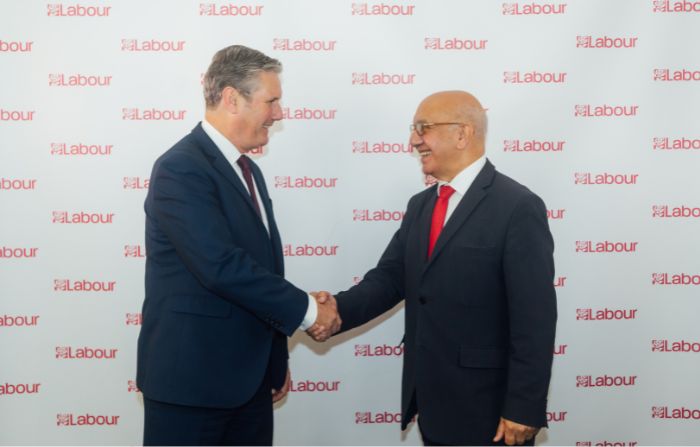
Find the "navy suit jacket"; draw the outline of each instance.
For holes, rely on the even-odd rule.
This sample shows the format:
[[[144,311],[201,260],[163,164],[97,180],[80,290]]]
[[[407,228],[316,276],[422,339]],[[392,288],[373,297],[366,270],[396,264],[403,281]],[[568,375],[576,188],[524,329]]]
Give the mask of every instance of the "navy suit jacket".
[[[428,239],[437,186],[432,187],[410,198],[404,219],[375,268],[368,272],[361,283],[337,296],[344,331],[363,324],[405,299],[405,342],[402,388],[402,429],[418,411],[421,430],[430,441],[449,444],[490,444],[501,416],[531,426],[546,426],[546,404],[553,354],[556,319],[556,300],[554,288],[553,240],[549,230],[545,206],[541,199],[525,187],[499,173],[488,160],[448,221],[438,239],[431,259],[427,259]]]
[[[284,279],[283,254],[270,200],[261,171],[253,162],[251,167],[269,223],[269,234],[253,207],[249,193],[227,160],[200,125],[155,161],[145,204],[146,220],[145,244],[147,252],[142,326],[138,342],[137,383],[146,398],[164,402],[198,407],[229,408],[237,407],[251,398],[260,385],[269,365],[273,386],[278,387],[283,383],[287,367],[287,337],[297,329],[304,317],[308,304],[307,294]]]

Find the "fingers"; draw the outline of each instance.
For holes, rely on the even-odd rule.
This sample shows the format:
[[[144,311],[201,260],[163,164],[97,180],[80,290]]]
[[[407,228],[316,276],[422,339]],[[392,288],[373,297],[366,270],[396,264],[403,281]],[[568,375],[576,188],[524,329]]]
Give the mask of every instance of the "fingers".
[[[311,295],[317,300],[318,306],[317,318],[314,324],[306,332],[317,341],[321,342],[325,341],[340,330],[342,324],[342,320],[337,310],[337,303],[334,297],[329,292],[324,291],[320,292],[311,292]]]
[[[522,445],[524,442],[532,440],[539,430],[538,428],[524,425],[502,418],[501,418],[496,434],[493,441],[498,442],[504,438],[505,443],[508,445]]]
[[[331,294],[327,291],[321,291],[319,292],[311,292],[310,294],[316,299],[317,303],[321,304],[325,304],[330,302],[334,307],[338,307],[335,299],[332,294]]]
[[[333,297],[329,292],[325,291],[321,291],[319,292],[311,292],[311,295],[316,299],[319,304],[324,304],[331,299],[334,301]]]
[[[507,429],[505,432],[505,441],[506,445],[515,445],[516,443],[516,437],[515,433],[511,430]]]
[[[309,293],[317,302],[322,304],[321,298],[320,296],[320,292],[314,291],[309,292]],[[325,301],[325,296],[323,296],[323,300]]]
[[[286,393],[284,393],[280,390],[272,389],[272,401],[273,403],[277,402],[285,397]]]
[[[516,444],[521,445],[528,441],[532,440],[536,434],[538,430],[533,427],[522,426],[516,430],[514,434]]]
[[[319,342],[323,342],[329,339],[333,335],[337,333],[341,329],[342,321],[338,316],[336,321],[329,325],[325,325],[317,323],[308,329],[307,332],[313,339]]]
[[[273,388],[272,391],[272,402],[274,403],[284,398],[288,393],[291,380],[290,370],[288,368],[286,375],[285,381],[282,387],[278,390]]]
[[[315,340],[319,342],[323,342],[327,340],[332,335],[329,330],[325,327],[319,324],[315,324],[307,330],[307,333]]]
[[[529,427],[528,426],[528,430],[525,435],[525,441],[529,441],[535,438],[535,437],[539,431],[539,428]]]
[[[502,417],[497,428],[496,434],[493,440],[494,443],[499,442],[503,438],[505,431],[504,420]]]

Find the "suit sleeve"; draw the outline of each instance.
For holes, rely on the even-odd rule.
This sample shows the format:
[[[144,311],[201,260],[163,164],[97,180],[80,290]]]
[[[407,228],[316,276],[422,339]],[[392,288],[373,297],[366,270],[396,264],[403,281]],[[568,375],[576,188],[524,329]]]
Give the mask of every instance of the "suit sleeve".
[[[308,305],[308,295],[280,276],[272,273],[260,265],[243,249],[237,246],[229,229],[229,222],[223,214],[215,184],[202,167],[183,152],[160,163],[154,170],[150,187],[152,195],[149,209],[159,228],[172,244],[189,271],[193,273],[203,286],[214,294],[250,312],[286,335],[290,335],[297,329],[303,318]]]
[[[508,379],[507,392],[503,412],[504,418],[526,425],[538,427],[547,426],[546,419],[547,396],[551,372],[557,315],[556,298],[553,282],[554,277],[553,240],[548,226],[545,206],[541,199],[533,194],[528,194],[517,206],[508,226],[503,265],[508,305],[510,337]]]
[[[391,309],[403,299],[405,290],[404,267],[405,240],[409,225],[414,220],[416,196],[409,201],[406,213],[401,225],[388,244],[377,265],[366,274],[361,282],[348,290],[337,294],[339,312],[343,322],[341,332],[347,331],[363,324]]]

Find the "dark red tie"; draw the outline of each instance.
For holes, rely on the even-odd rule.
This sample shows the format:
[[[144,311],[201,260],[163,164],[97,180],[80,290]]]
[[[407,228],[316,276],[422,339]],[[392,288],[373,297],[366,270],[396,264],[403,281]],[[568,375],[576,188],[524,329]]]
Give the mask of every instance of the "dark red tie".
[[[250,161],[247,156],[241,155],[237,161],[237,163],[242,171],[243,176],[248,188],[253,204],[258,216],[262,218],[261,213],[258,202],[250,167]]]
[[[447,211],[449,200],[451,196],[455,191],[451,186],[447,185],[440,186],[440,193],[437,199],[433,210],[429,241],[428,258],[431,257],[435,244],[443,228]]]

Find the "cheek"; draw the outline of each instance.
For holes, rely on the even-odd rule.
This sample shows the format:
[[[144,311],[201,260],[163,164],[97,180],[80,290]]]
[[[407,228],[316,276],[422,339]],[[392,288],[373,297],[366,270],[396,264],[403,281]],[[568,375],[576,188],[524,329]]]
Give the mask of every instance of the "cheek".
[[[431,151],[431,155],[434,156],[439,157],[440,155],[440,146],[437,141],[435,141],[431,138],[423,140],[425,144]]]
[[[272,113],[270,108],[267,108],[259,114],[258,119],[259,122],[261,126],[270,121],[271,119]]]

